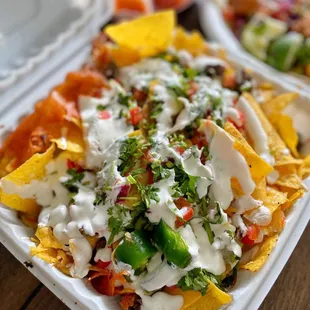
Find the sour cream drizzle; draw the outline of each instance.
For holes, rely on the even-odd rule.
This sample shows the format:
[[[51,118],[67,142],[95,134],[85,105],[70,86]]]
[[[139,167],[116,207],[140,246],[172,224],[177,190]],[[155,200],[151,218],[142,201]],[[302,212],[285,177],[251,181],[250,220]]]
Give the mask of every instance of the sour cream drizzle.
[[[268,137],[257,115],[245,98],[241,96],[238,101],[237,106],[245,115],[245,120],[244,124],[246,129],[250,136],[254,144],[254,149],[266,162],[272,166],[274,166],[275,161],[273,156],[270,153],[268,142]]]

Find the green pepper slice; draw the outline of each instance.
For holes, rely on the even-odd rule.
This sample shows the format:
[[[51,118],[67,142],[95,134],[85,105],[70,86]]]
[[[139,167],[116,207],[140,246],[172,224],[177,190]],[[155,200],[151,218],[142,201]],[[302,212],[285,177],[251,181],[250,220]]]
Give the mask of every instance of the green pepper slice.
[[[297,59],[298,54],[302,45],[304,39],[302,35],[298,33],[294,32],[289,32],[283,36],[273,42],[270,46],[268,53],[267,63],[278,70],[286,72],[292,69],[293,66]]]
[[[146,233],[142,231],[135,231],[131,233],[126,232],[123,240],[117,247],[114,255],[117,260],[127,264],[131,265],[134,270],[140,269],[144,269],[149,260],[157,251],[155,247],[152,244]]]
[[[154,241],[158,247],[164,254],[168,261],[172,263],[178,267],[183,269],[188,266],[191,260],[191,254],[189,253],[189,249],[187,245],[179,233],[175,231],[167,224],[162,220],[161,220],[154,230]]]

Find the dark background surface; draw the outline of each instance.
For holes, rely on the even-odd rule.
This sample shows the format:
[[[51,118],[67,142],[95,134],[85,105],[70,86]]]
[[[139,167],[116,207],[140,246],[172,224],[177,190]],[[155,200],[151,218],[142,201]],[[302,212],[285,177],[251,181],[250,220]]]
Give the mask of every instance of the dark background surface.
[[[19,309],[38,310],[65,310],[69,309],[41,283],[20,263],[0,244],[0,310],[15,310]],[[288,262],[271,290],[262,304],[259,310],[295,310],[310,309],[310,224],[309,224]],[[180,24],[189,30],[196,29],[200,30],[197,7],[193,7],[180,14],[178,19]]]

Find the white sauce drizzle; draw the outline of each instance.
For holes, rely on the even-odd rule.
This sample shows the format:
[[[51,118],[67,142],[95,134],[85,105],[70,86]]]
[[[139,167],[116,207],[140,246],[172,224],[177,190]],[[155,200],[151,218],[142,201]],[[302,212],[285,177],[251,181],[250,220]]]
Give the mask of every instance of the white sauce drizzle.
[[[238,101],[237,106],[245,115],[245,121],[244,125],[252,140],[254,144],[254,149],[266,162],[272,166],[274,166],[275,161],[274,157],[270,153],[268,142],[268,137],[256,113],[249,104],[245,98],[241,96]]]

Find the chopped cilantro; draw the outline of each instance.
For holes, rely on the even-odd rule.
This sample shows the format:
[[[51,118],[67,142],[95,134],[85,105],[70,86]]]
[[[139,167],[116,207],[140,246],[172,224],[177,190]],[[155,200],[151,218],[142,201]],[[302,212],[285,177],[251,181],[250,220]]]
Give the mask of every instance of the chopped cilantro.
[[[158,193],[159,189],[152,186],[152,184],[144,185],[143,185],[139,182],[131,175],[130,174],[127,178],[127,180],[131,183],[129,184],[134,184],[136,185],[139,192],[140,193],[142,202],[144,203],[146,208],[149,208],[150,206],[151,200],[153,200],[157,202],[159,202],[159,197],[157,193]]]
[[[174,198],[177,198],[183,196],[190,202],[195,202],[199,200],[196,188],[196,184],[199,177],[192,176],[187,174],[182,167],[176,165],[174,166],[175,174],[175,180],[177,183],[173,188],[175,191]]]
[[[154,101],[152,107],[150,114],[150,118],[152,119],[156,119],[161,113],[163,110],[163,103],[158,103]]]
[[[77,170],[75,169],[69,169],[68,168],[67,173],[72,177],[66,181],[62,183],[64,187],[66,187],[69,192],[74,194],[78,193],[78,187],[77,183],[80,183],[84,177],[84,173],[82,172],[77,172]]]
[[[214,234],[212,230],[211,231],[211,227],[210,224],[208,220],[204,219],[203,223],[203,227],[207,233],[210,244],[212,244],[214,241]]]
[[[154,161],[153,163],[152,161],[151,167],[154,179],[154,182],[156,182],[160,180],[168,178],[170,175],[170,170],[163,167],[160,161]]]
[[[170,85],[166,87],[177,97],[183,97],[187,98],[187,93],[186,95],[185,89],[177,85]]]
[[[183,72],[183,76],[188,79],[191,80],[193,80],[198,74],[199,76],[199,72],[196,70],[192,68],[185,68]]]
[[[130,169],[134,167],[138,160],[142,157],[143,153],[143,150],[147,147],[144,145],[142,145],[140,141],[136,138],[128,138],[122,142],[120,149],[120,154],[119,159],[121,160],[121,164],[118,167],[118,171],[123,175],[130,171]]]
[[[129,107],[130,103],[131,95],[127,95],[120,93],[119,94],[118,100],[119,104],[123,105],[127,107]]]
[[[96,197],[93,203],[96,207],[97,206],[100,204],[104,204],[107,196],[105,192],[98,192],[97,194],[96,192]]]
[[[97,111],[102,111],[106,109],[106,107],[100,104],[96,107]]]
[[[220,283],[216,276],[215,276],[204,269],[200,268],[196,268],[186,273],[186,275],[181,278],[177,284],[177,286],[181,288],[183,291],[192,290],[199,291],[203,296],[206,294],[209,283],[210,282],[212,282],[218,286]]]

